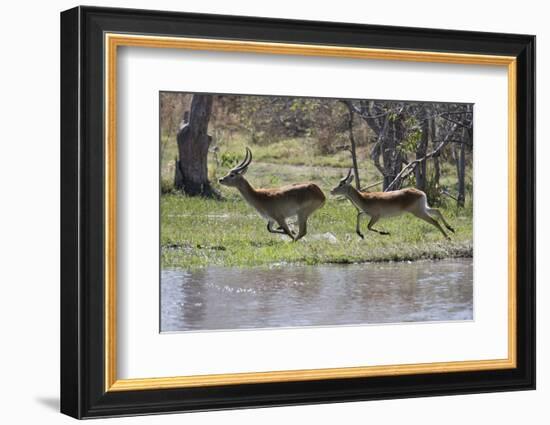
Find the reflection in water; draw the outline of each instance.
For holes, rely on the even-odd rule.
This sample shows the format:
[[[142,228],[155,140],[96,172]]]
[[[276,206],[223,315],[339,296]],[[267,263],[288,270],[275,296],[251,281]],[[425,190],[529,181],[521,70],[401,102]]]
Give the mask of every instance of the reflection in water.
[[[161,331],[176,331],[265,328],[299,326],[323,326],[428,321],[473,320],[472,259],[452,259],[428,262],[309,266],[284,266],[268,268],[222,268],[212,267],[195,271],[177,270],[163,270],[161,277]]]

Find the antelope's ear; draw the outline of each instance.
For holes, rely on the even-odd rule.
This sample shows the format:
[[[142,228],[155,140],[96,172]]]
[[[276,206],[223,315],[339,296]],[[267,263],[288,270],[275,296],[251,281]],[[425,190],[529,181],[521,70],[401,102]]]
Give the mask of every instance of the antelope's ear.
[[[246,167],[244,168],[238,172],[239,175],[243,175],[246,174],[246,173],[248,169],[248,167]]]
[[[346,184],[349,184],[353,181],[354,177],[354,176],[351,172],[346,179]]]

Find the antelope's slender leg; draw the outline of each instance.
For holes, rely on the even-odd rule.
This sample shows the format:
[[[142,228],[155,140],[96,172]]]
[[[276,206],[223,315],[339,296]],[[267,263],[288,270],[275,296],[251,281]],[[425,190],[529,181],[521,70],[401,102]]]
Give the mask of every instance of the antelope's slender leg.
[[[439,229],[446,239],[450,240],[450,237],[446,234],[444,230],[441,226],[438,221],[431,217],[427,212],[427,211],[417,213],[413,213],[415,216],[423,220]]]
[[[368,230],[376,232],[382,235],[390,235],[390,233],[385,231],[380,231],[373,228],[374,224],[378,221],[380,217],[378,216],[372,216],[368,224]]]
[[[433,215],[440,219],[448,230],[454,233],[455,231],[446,221],[441,213],[438,209],[432,208],[427,208],[427,212],[431,215]]]
[[[295,239],[294,240],[295,242],[302,238],[302,237],[306,235],[307,231],[307,222],[308,216],[306,215],[298,215],[298,220],[299,230],[297,235]]]
[[[361,215],[366,214],[362,211],[358,211],[356,221],[356,232],[360,238],[364,239],[364,235],[361,233],[360,228],[360,219]]]
[[[288,226],[285,219],[279,219],[281,220],[277,220],[277,222],[279,225],[288,236],[293,240],[295,239],[295,238],[292,232]]]
[[[267,226],[267,230],[271,233],[280,234],[286,234],[286,233],[282,228],[274,229],[273,228],[274,221],[268,220]]]

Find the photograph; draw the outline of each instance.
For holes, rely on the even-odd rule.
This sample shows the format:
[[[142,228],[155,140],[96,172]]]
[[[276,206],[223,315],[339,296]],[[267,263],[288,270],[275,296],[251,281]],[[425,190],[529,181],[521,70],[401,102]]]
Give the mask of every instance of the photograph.
[[[208,331],[442,322],[474,320],[473,261],[473,142],[474,104],[393,99],[357,99],[159,91],[160,254],[160,332]]]

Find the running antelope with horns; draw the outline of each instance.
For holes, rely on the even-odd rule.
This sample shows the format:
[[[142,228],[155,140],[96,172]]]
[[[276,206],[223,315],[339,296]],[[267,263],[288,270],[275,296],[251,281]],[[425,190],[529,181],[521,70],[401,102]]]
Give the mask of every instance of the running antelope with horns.
[[[388,232],[378,230],[373,228],[374,224],[381,218],[395,216],[408,212],[434,226],[441,231],[445,238],[450,239],[439,223],[434,217],[440,219],[448,230],[454,233],[454,229],[447,223],[439,210],[434,208],[430,208],[428,204],[426,194],[422,191],[413,188],[409,188],[386,192],[367,192],[359,191],[351,185],[354,178],[351,168],[348,173],[330,193],[334,195],[344,195],[358,210],[356,226],[356,232],[362,239],[364,236],[360,230],[360,217],[365,214],[370,216],[370,220],[367,227],[370,231],[376,232],[382,235],[389,235]]]
[[[320,188],[312,183],[301,183],[270,189],[254,189],[244,176],[252,160],[252,154],[249,148],[246,148],[246,155],[244,160],[238,165],[229,171],[227,175],[219,180],[219,184],[237,188],[248,204],[257,210],[259,214],[267,220],[267,230],[272,233],[286,234],[296,242],[307,234],[307,221],[310,215],[318,209],[323,206],[326,198]],[[298,232],[296,236],[289,227],[287,219],[297,216],[298,226]],[[278,228],[273,228],[276,223]]]

